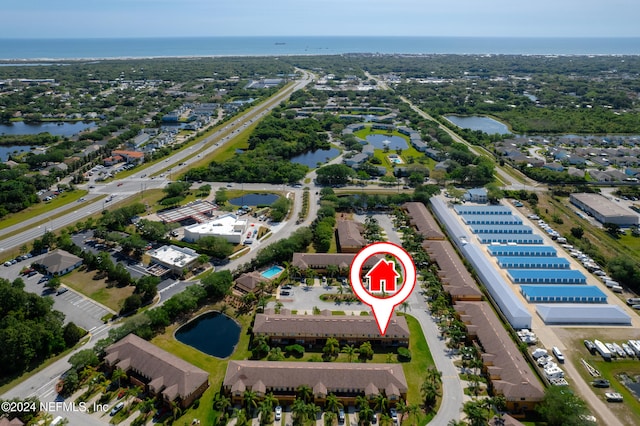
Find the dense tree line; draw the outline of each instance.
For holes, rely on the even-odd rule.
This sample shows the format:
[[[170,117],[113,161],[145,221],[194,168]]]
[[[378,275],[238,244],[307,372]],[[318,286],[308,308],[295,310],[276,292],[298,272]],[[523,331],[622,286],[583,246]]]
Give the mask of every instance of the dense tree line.
[[[84,333],[72,323],[64,326],[64,314],[52,309],[53,301],[50,297],[44,297],[24,291],[24,282],[19,278],[11,282],[5,279],[0,278],[0,344],[3,349],[0,353],[0,376],[4,378],[24,371],[36,364],[74,345]]]

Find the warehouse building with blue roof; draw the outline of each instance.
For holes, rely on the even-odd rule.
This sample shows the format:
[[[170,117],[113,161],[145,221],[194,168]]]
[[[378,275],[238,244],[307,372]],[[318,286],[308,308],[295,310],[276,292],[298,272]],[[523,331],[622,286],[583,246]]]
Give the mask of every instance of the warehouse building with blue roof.
[[[458,204],[453,207],[455,212],[461,215],[512,215],[513,213],[511,209],[505,206],[480,206],[460,205]]]
[[[497,256],[497,262],[500,267],[506,269],[570,269],[571,264],[569,260],[559,257],[543,257]]]
[[[533,234],[533,230],[529,226],[523,225],[469,225],[469,227],[474,234]]]
[[[468,215],[462,215],[463,222],[468,225],[520,225],[524,223],[521,218],[514,215],[484,215],[470,214]]]
[[[521,293],[528,302],[533,303],[607,303],[607,296],[598,287],[589,285],[582,286],[568,285],[523,285],[521,288]]]
[[[533,257],[557,257],[557,253],[556,249],[550,246],[524,245],[489,245],[487,249],[492,256],[510,256]]]
[[[541,236],[534,234],[508,234],[500,233],[498,234],[476,234],[480,243],[483,244],[502,243],[503,244],[507,243],[524,244],[542,244],[544,240]]]
[[[551,270],[529,269],[507,269],[507,274],[514,284],[586,284],[586,278],[580,271],[574,270]]]

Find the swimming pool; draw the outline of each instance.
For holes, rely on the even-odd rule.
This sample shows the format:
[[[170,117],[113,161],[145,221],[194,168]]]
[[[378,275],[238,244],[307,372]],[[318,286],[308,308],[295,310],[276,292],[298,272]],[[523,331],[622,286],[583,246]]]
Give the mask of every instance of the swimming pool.
[[[285,269],[279,266],[273,266],[267,270],[262,272],[261,275],[266,278],[269,279],[273,278],[284,270]]]

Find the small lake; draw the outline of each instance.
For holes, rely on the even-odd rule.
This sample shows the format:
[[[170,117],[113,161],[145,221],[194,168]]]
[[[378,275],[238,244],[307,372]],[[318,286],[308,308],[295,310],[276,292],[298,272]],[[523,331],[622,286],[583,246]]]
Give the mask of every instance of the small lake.
[[[84,122],[80,121],[76,122],[54,122],[26,123],[21,121],[8,124],[0,124],[0,135],[20,135],[35,134],[47,132],[56,136],[72,136],[87,129],[97,127],[96,123],[92,122]]]
[[[365,139],[377,149],[384,149],[385,146],[388,146],[391,151],[393,151],[399,148],[403,150],[407,149],[408,147],[407,141],[403,138],[398,136],[392,136],[380,134],[375,134],[371,135],[367,135]]]
[[[488,134],[506,134],[510,133],[506,125],[492,118],[479,116],[471,116],[463,117],[454,115],[444,116],[445,120],[446,119],[459,127],[474,130],[479,130]]]
[[[323,164],[334,158],[338,155],[340,151],[335,148],[331,148],[326,150],[319,150],[311,151],[294,157],[289,161],[299,164],[305,165],[311,168],[316,168],[319,163]]]
[[[196,349],[204,353],[220,358],[226,358],[232,354],[239,340],[241,328],[239,324],[231,318],[219,312],[207,312],[179,328],[175,333],[175,338],[179,341]]]
[[[270,193],[249,193],[251,194],[246,194],[240,197],[234,198],[229,200],[230,203],[237,206],[241,206],[245,205],[252,206],[269,206],[276,201],[279,197],[279,195]]]
[[[35,147],[28,145],[11,145],[9,146],[0,146],[0,162],[6,161],[11,154],[16,154],[28,152]]]

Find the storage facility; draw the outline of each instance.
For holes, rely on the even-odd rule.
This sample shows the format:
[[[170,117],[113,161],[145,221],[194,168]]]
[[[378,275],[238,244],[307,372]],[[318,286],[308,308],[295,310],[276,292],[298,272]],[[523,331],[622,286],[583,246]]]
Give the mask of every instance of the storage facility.
[[[529,269],[507,269],[507,274],[514,284],[586,284],[586,278],[580,271],[574,270],[551,270]]]
[[[607,296],[597,287],[588,285],[583,286],[567,285],[522,285],[521,292],[527,301],[531,303],[607,303]]]
[[[548,325],[631,325],[631,318],[619,306],[600,304],[537,304],[536,310],[541,319]]]
[[[511,215],[513,214],[512,210],[508,207],[504,206],[483,206],[461,205],[458,204],[453,207],[454,211],[460,215]]]
[[[632,226],[639,224],[639,216],[632,212],[613,202],[602,195],[587,193],[570,194],[570,202],[589,214],[602,223],[611,223],[623,226]]]
[[[546,246],[526,245],[522,246],[516,245],[490,245],[488,248],[489,253],[494,256],[511,256],[534,257],[556,257],[557,253],[556,249],[550,246]]]
[[[521,225],[523,222],[521,218],[517,216],[513,215],[484,215],[471,214],[467,215],[462,215],[463,222],[468,225]]]
[[[481,234],[477,235],[478,239],[481,244],[486,244],[499,243],[504,244],[508,243],[523,244],[543,244],[543,239],[540,235],[530,234],[527,235],[523,234],[508,234],[500,233],[498,234]]]
[[[514,256],[498,256],[497,259],[498,264],[501,268],[510,269],[570,269],[570,261],[564,258],[558,257],[536,257]]]
[[[480,224],[478,225],[469,225],[469,227],[474,234],[533,234],[533,230],[529,226],[523,225],[484,225]]]

